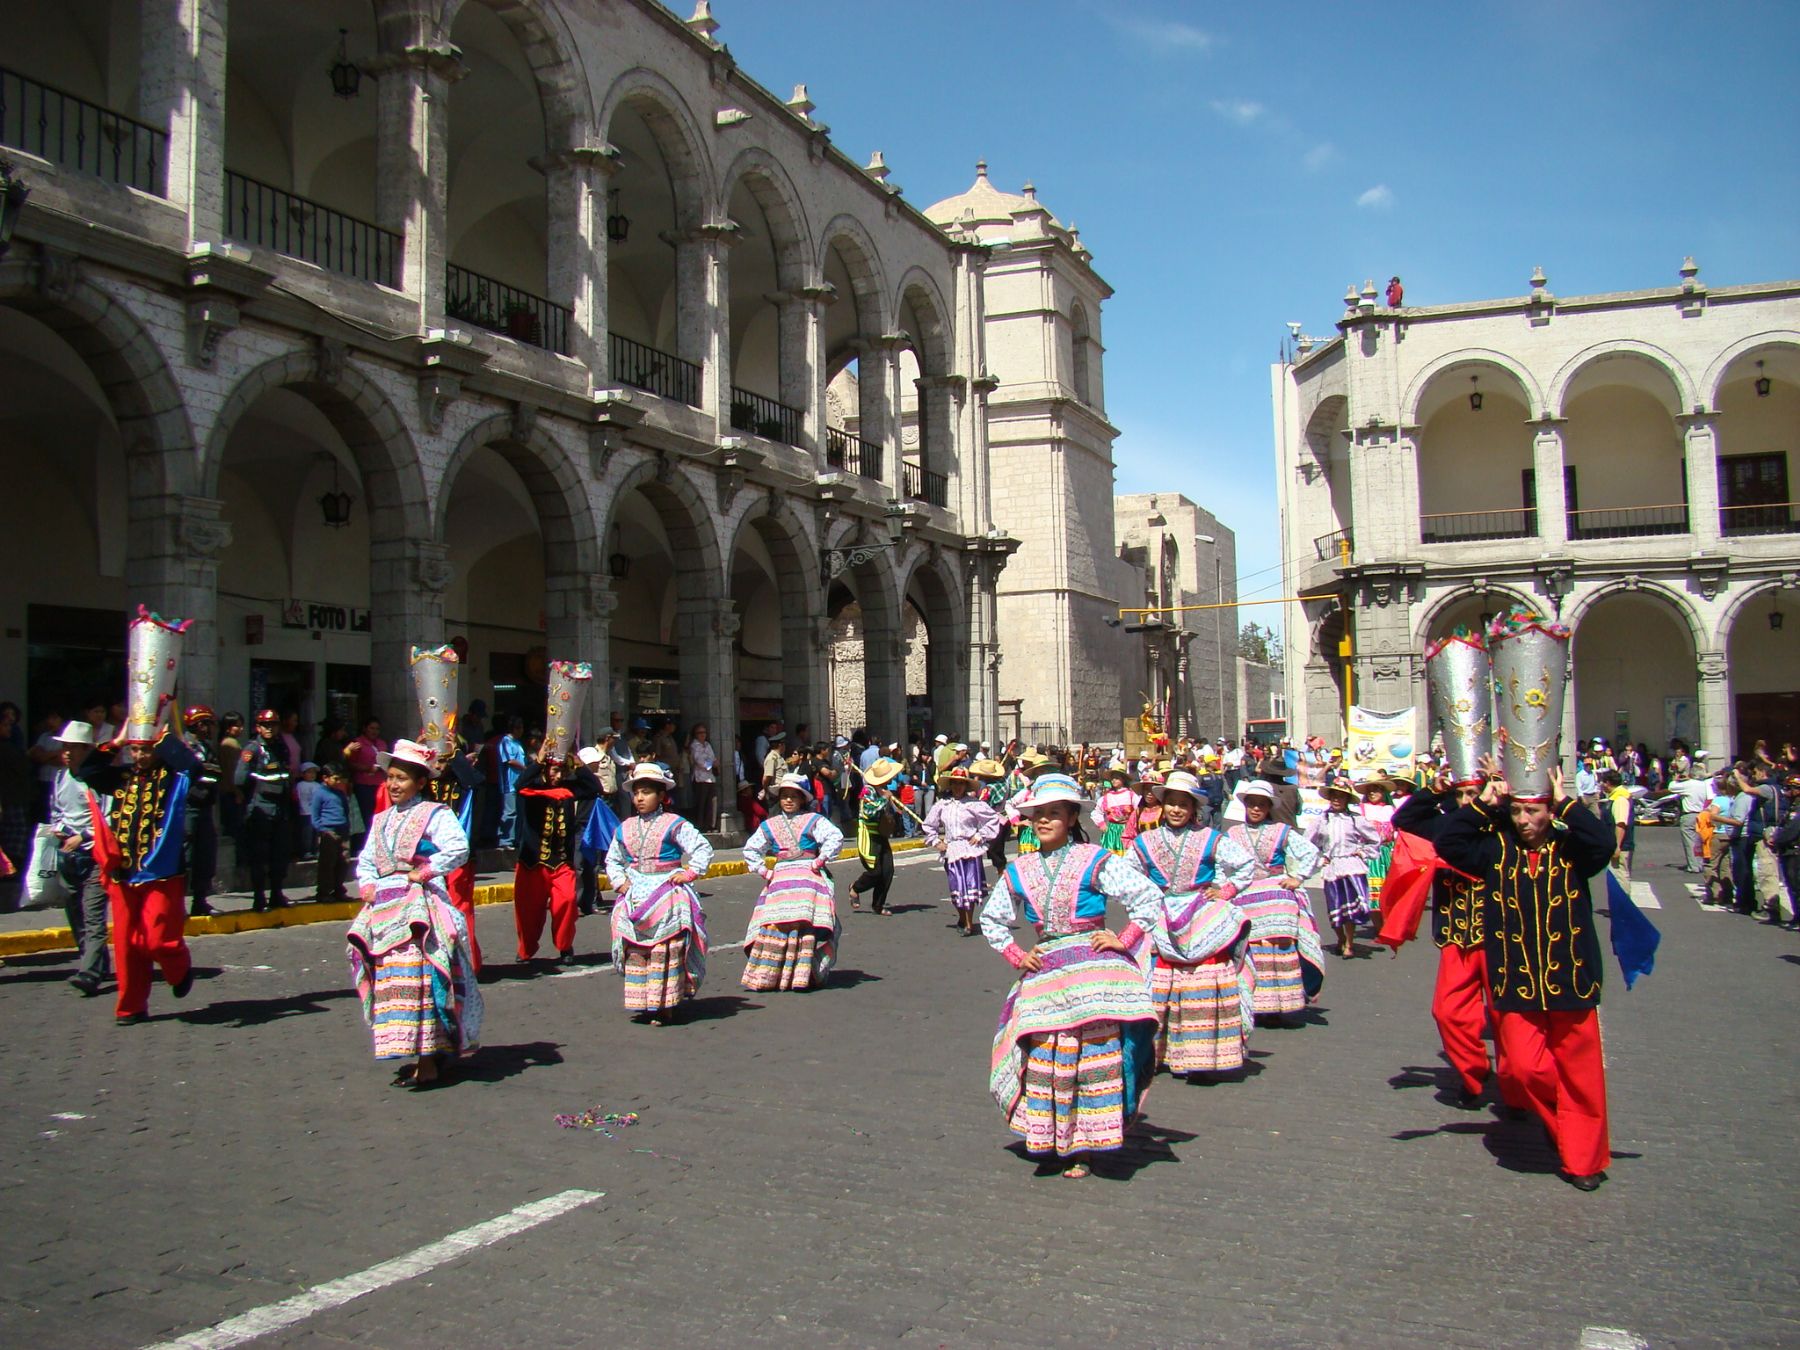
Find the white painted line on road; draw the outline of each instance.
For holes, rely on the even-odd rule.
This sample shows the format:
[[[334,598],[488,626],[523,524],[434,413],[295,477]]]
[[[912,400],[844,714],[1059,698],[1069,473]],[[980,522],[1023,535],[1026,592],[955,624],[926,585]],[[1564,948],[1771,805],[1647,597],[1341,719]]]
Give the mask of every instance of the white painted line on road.
[[[1629,887],[1629,893],[1632,900],[1641,909],[1662,909],[1661,902],[1655,896],[1648,882],[1640,881],[1632,881]]]
[[[1625,1329],[1592,1326],[1583,1328],[1578,1350],[1648,1350],[1649,1342]]]
[[[291,1298],[257,1308],[202,1331],[154,1345],[146,1350],[224,1350],[296,1325],[313,1316],[429,1272],[449,1262],[527,1230],[602,1198],[605,1192],[574,1189],[518,1207],[508,1213],[460,1231],[394,1259],[313,1288]]]

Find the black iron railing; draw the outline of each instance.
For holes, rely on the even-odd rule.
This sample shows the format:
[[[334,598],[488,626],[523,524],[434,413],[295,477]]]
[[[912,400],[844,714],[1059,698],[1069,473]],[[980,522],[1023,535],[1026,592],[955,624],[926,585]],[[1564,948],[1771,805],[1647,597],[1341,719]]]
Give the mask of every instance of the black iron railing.
[[[947,475],[928,469],[917,463],[905,462],[903,466],[903,493],[908,500],[919,500],[940,508],[947,508],[948,494],[948,484]]]
[[[1468,512],[1424,514],[1420,517],[1421,541],[1425,544],[1533,537],[1537,532],[1537,512],[1531,508],[1513,508],[1509,509]]]
[[[159,195],[166,192],[167,133],[141,122],[0,66],[0,143],[25,151],[52,162],[108,181]]]
[[[849,472],[878,481],[882,478],[883,456],[882,447],[877,443],[863,439],[839,428],[828,427],[826,433],[826,462],[829,467]]]
[[[229,169],[225,175],[226,192],[224,230],[230,238],[302,260],[341,274],[392,287],[397,286],[401,241],[397,234]]]
[[[1800,503],[1788,502],[1744,505],[1721,505],[1720,510],[1720,530],[1723,535],[1734,537],[1793,533],[1800,532]]]
[[[1315,549],[1319,562],[1348,563],[1352,554],[1354,540],[1349,530],[1338,530],[1314,539]]]
[[[762,395],[734,386],[731,390],[730,423],[733,429],[750,432],[765,438],[797,446],[801,443],[804,412]]]
[[[660,396],[700,407],[702,367],[615,333],[609,335],[609,357],[611,377],[615,380]]]
[[[451,263],[447,265],[445,304],[445,315],[560,354],[568,356],[571,311],[544,298]]]
[[[1572,539],[1630,538],[1688,533],[1690,526],[1685,503],[1637,508],[1592,508],[1567,511],[1568,536]]]

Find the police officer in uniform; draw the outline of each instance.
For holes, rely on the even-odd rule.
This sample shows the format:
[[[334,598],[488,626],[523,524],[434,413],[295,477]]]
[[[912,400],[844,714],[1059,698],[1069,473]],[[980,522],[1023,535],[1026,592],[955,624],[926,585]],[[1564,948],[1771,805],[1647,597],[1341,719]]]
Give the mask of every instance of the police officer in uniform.
[[[218,851],[218,825],[216,811],[222,777],[215,740],[216,719],[212,709],[202,704],[185,709],[183,740],[201,763],[192,775],[187,796],[186,838],[190,915],[199,916],[215,913],[208,901],[216,874]]]
[[[243,750],[234,774],[237,784],[245,793],[243,826],[240,847],[251,877],[254,912],[283,907],[289,902],[281,889],[287,870],[293,814],[292,770],[280,731],[280,718],[273,709],[264,709],[256,715],[256,739]]]

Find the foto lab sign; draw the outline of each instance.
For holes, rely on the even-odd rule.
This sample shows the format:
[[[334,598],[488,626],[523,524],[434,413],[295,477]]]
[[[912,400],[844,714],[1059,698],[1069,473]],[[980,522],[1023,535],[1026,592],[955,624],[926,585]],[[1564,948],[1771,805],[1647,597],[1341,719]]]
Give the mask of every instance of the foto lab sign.
[[[370,611],[364,607],[354,607],[290,599],[284,603],[282,615],[282,628],[293,630],[307,630],[318,633],[365,634],[370,631]]]

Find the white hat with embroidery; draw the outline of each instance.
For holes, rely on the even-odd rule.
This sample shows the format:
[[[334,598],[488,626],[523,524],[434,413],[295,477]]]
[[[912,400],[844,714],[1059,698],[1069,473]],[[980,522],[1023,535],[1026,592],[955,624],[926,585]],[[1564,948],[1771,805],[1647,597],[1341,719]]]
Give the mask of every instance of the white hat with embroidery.
[[[1086,804],[1088,800],[1077,781],[1068,774],[1056,772],[1042,774],[1034,780],[1024,797],[1016,804],[1019,811],[1028,811],[1055,804],[1066,803],[1078,806]]]
[[[676,785],[673,776],[667,767],[658,762],[646,760],[635,764],[631,767],[627,781],[627,787],[632,788],[644,783],[661,787],[665,792],[672,791]]]
[[[413,740],[402,739],[395,742],[391,751],[377,754],[377,763],[384,769],[396,763],[420,769],[432,775],[437,773],[439,764],[436,750]]]
[[[794,791],[803,794],[809,802],[813,796],[811,781],[801,774],[793,773],[781,774],[776,783],[777,792]]]

